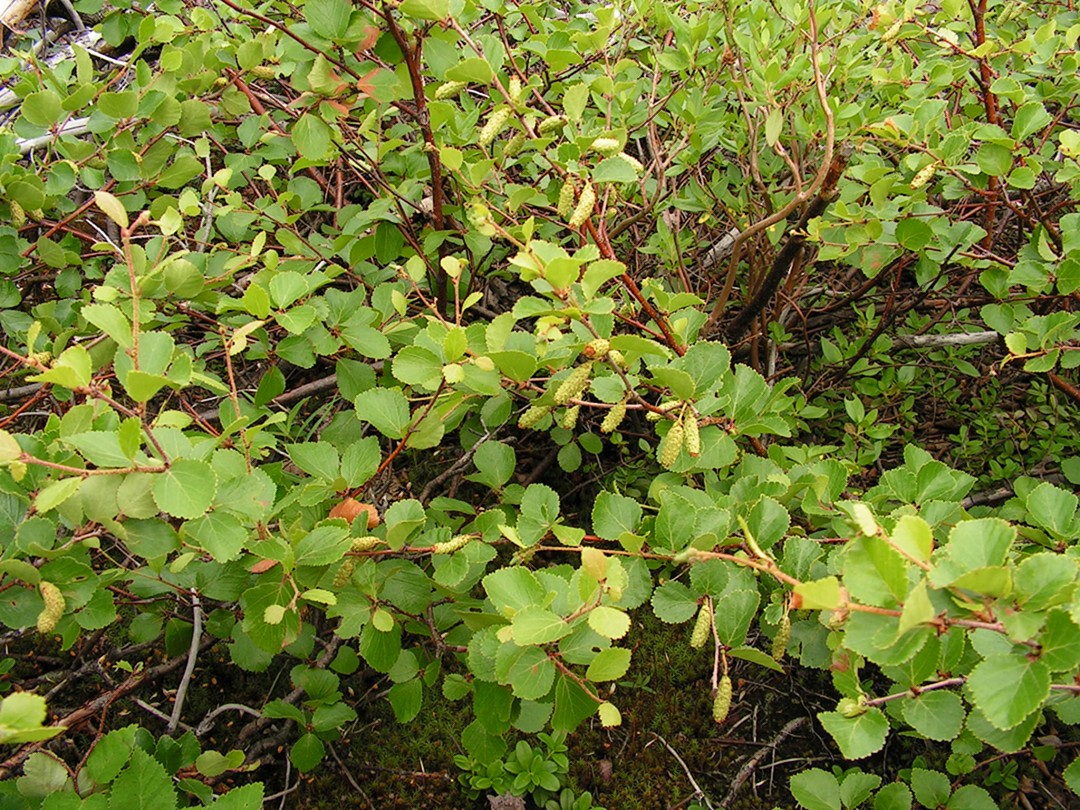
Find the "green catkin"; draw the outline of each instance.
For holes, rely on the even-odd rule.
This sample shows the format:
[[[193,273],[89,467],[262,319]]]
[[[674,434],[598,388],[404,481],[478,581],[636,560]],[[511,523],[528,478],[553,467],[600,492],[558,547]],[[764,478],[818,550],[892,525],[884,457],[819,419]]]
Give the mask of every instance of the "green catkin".
[[[611,433],[618,429],[625,417],[627,412],[627,402],[623,400],[612,407],[606,415],[599,430],[603,433]]]
[[[619,153],[617,156],[627,163],[638,173],[643,173],[645,169],[644,165],[634,157],[624,151]]]
[[[670,469],[675,465],[685,440],[685,432],[682,421],[675,421],[666,435],[661,441],[659,456],[660,464],[666,469]]]
[[[526,133],[518,130],[506,144],[503,151],[504,157],[510,157],[518,153],[524,145],[526,140]]]
[[[14,227],[18,228],[25,224],[27,219],[25,210],[21,204],[14,200],[9,200],[9,208],[12,224]]]
[[[691,648],[698,649],[703,647],[707,640],[711,629],[712,621],[712,614],[711,607],[707,599],[702,604],[699,610],[696,621],[691,634],[690,641]]]
[[[937,168],[936,163],[931,163],[919,170],[913,178],[910,187],[914,190],[920,188],[928,183],[933,177]]]
[[[590,148],[595,151],[606,157],[610,157],[620,151],[621,145],[617,139],[600,137],[593,140]]]
[[[432,546],[432,554],[448,554],[463,548],[469,541],[473,539],[473,535],[467,534],[462,534],[454,537],[449,541],[437,543]]]
[[[776,633],[773,639],[771,653],[772,658],[779,663],[784,658],[791,635],[791,623],[789,615],[785,612],[782,616]]]
[[[566,218],[570,215],[574,208],[576,197],[576,192],[572,178],[568,177],[564,182],[560,190],[557,206],[557,212],[561,217]]]
[[[350,580],[355,570],[357,563],[356,558],[349,557],[344,560],[335,575],[332,581],[332,586],[336,589],[343,588]]]
[[[510,108],[505,107],[497,110],[491,115],[480,132],[477,143],[481,147],[487,147],[496,138],[505,127],[509,121],[511,114]]]
[[[700,430],[697,418],[690,407],[686,412],[682,421],[684,429],[684,443],[689,455],[695,458],[699,456],[701,451]]]
[[[261,79],[270,79],[276,77],[277,69],[269,65],[258,65],[249,68],[251,75]]]
[[[567,117],[560,115],[551,116],[541,121],[536,130],[541,134],[547,134],[565,125],[567,121]]]
[[[666,413],[678,407],[682,404],[680,400],[673,400],[657,406],[660,412],[654,411],[649,411],[646,415],[646,419],[651,422],[659,422],[663,413]]]
[[[523,87],[520,78],[516,76],[512,76],[509,80],[508,85],[508,96],[510,101],[517,102],[521,99]]]
[[[577,228],[582,226],[592,214],[596,200],[596,194],[591,182],[587,180],[577,203],[568,221],[568,225],[572,228]]]
[[[529,429],[536,425],[552,410],[550,406],[542,405],[533,405],[524,412],[517,422],[520,429]]]
[[[576,426],[580,414],[581,406],[579,405],[574,405],[566,409],[561,422],[561,427],[567,430],[573,430]]]
[[[724,674],[720,680],[714,700],[713,707],[713,718],[718,723],[722,723],[727,717],[729,713],[731,705],[733,692],[733,687],[730,675]]]
[[[66,605],[64,597],[59,588],[54,584],[43,579],[39,584],[39,589],[45,605],[37,618],[36,624],[38,632],[42,634],[49,634],[54,630],[65,610]]]
[[[585,391],[589,384],[592,366],[592,362],[587,362],[575,368],[567,378],[561,383],[554,396],[555,405],[565,405],[571,400],[578,397]]]
[[[586,355],[591,358],[601,358],[607,355],[610,349],[610,341],[603,338],[598,338],[591,341],[586,345],[584,350]]]
[[[439,100],[445,100],[454,98],[460,94],[467,86],[467,82],[461,81],[449,81],[440,85],[436,90],[434,94],[434,99]]]
[[[383,542],[381,538],[369,535],[353,539],[350,551],[357,553],[367,551],[372,549]]]

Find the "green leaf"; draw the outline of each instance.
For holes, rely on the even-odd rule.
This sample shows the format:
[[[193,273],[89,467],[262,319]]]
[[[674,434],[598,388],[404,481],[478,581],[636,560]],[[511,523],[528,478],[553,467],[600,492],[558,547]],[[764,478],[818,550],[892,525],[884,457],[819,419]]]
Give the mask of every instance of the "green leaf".
[[[249,532],[236,517],[226,512],[216,511],[210,512],[184,524],[183,533],[211,555],[215,561],[223,564],[239,557],[248,538]]]
[[[432,391],[436,390],[442,381],[443,375],[443,364],[439,357],[429,350],[418,346],[410,346],[400,351],[395,358],[392,365],[392,372],[395,378],[402,383]]]
[[[402,439],[411,419],[408,403],[399,388],[372,388],[357,395],[354,401],[357,415],[361,420],[369,423],[385,436],[392,439]]]
[[[479,473],[467,476],[468,480],[474,481],[496,490],[500,489],[510,480],[516,466],[516,455],[514,449],[509,445],[496,441],[488,441],[479,446],[473,456],[473,461]]]
[[[331,131],[329,126],[318,116],[305,112],[294,124],[290,133],[297,151],[301,157],[311,161],[320,161],[327,157],[331,143]]]
[[[173,462],[167,470],[154,476],[152,490],[154,501],[161,510],[174,517],[186,519],[195,519],[205,514],[212,504],[217,488],[217,480],[213,468],[205,462],[187,459],[181,459]]]
[[[78,389],[87,387],[91,381],[92,373],[92,363],[90,355],[82,345],[75,345],[64,350],[47,371],[28,377],[30,381],[57,384],[70,389]]]
[[[449,14],[449,0],[403,0],[397,8],[401,13],[412,18],[432,21],[445,19]]]
[[[594,682],[615,681],[622,677],[628,670],[631,659],[631,650],[624,648],[613,647],[600,651],[589,665],[586,672],[586,678],[590,681]]]
[[[1016,110],[1013,120],[1011,136],[1018,141],[1023,141],[1041,130],[1053,121],[1053,117],[1046,109],[1042,102],[1032,100],[1022,105]]]
[[[1000,806],[985,789],[977,785],[968,784],[960,787],[953,793],[946,805],[946,810],[999,810]]]
[[[314,733],[309,732],[302,735],[292,746],[289,753],[289,758],[294,767],[301,772],[305,773],[315,768],[322,760],[325,755],[325,747],[323,743]]]
[[[418,715],[422,706],[423,696],[423,682],[417,678],[400,683],[396,683],[389,689],[387,696],[395,715],[396,720],[400,723],[408,723]]]
[[[513,650],[506,660],[501,662],[504,675],[500,680],[510,685],[516,697],[527,700],[538,700],[548,695],[555,677],[556,669],[555,664],[544,651],[536,647],[527,647]]]
[[[294,464],[309,475],[331,482],[338,478],[340,465],[338,454],[334,446],[325,441],[285,445],[285,448]]]
[[[742,646],[730,648],[727,652],[727,656],[747,661],[777,672],[785,672],[784,667],[781,665],[769,655],[755,648],[746,646]]]
[[[490,83],[494,77],[494,72],[486,59],[479,57],[468,57],[447,71],[446,76],[447,81],[461,81],[486,85]]]
[[[300,540],[295,549],[295,565],[321,566],[340,561],[352,543],[346,527],[337,525],[325,525],[317,527]]]
[[[942,741],[955,739],[961,731],[966,715],[960,696],[953,692],[944,690],[936,690],[922,693],[913,699],[904,699],[901,710],[903,717],[917,732],[928,739]]]
[[[555,705],[551,720],[551,726],[554,731],[572,732],[581,722],[595,713],[599,704],[580,686],[572,679],[565,675],[560,674],[555,677],[554,695]]]
[[[607,606],[598,606],[588,613],[588,623],[591,628],[600,635],[610,639],[619,639],[626,635],[631,625],[630,617],[623,611]]]
[[[604,540],[615,541],[625,532],[635,533],[642,518],[642,507],[638,502],[628,497],[603,490],[597,497],[592,510],[593,531]]]
[[[50,127],[58,122],[63,112],[62,103],[58,94],[52,90],[44,90],[27,95],[23,100],[19,112],[26,121],[37,126]]]
[[[597,183],[636,183],[638,179],[637,173],[629,162],[619,156],[606,158],[594,167],[591,173],[592,180]]]
[[[837,712],[822,712],[817,715],[820,722],[836,742],[845,758],[850,759],[860,759],[877,752],[883,747],[889,730],[888,720],[879,709],[871,707],[865,713],[849,718]]]
[[[912,804],[912,796],[908,786],[900,782],[894,782],[886,785],[877,792],[874,802],[873,810],[911,810]]]
[[[1046,664],[1040,661],[1031,661],[1024,655],[998,654],[989,656],[977,665],[970,674],[966,683],[966,689],[970,699],[993,725],[1001,730],[1011,729],[1040,708],[1049,695],[1050,681],[1050,671]]]
[[[895,546],[910,557],[922,561],[928,561],[933,550],[933,537],[930,525],[923,519],[914,515],[902,515],[897,521],[890,538]]]
[[[835,610],[842,605],[839,581],[834,575],[819,580],[804,582],[796,586],[793,590],[794,594],[801,600],[797,606],[799,609],[814,610]]]
[[[535,644],[543,644],[555,641],[564,637],[571,631],[571,626],[559,615],[538,605],[528,605],[514,613],[511,624],[514,642],[520,646]]]
[[[1076,529],[1076,521],[1075,517],[1078,503],[1077,495],[1047,482],[1043,482],[1030,491],[1025,500],[1025,505],[1036,524],[1058,537],[1071,536]]]
[[[34,502],[36,511],[42,514],[46,513],[59,506],[76,493],[83,483],[83,479],[79,477],[71,477],[51,482],[42,488],[38,493]]]
[[[218,797],[212,806],[216,810],[262,810],[264,798],[264,786],[260,781],[232,789],[225,794]]]
[[[913,768],[911,774],[911,784],[916,800],[926,807],[939,807],[945,804],[951,793],[951,787],[948,777],[942,773],[921,768]]]
[[[344,38],[347,32],[352,11],[352,5],[346,0],[308,0],[304,6],[304,15],[314,31],[320,36],[333,40],[340,40]]]
[[[714,621],[717,635],[721,643],[732,647],[743,645],[749,626],[756,614],[760,596],[756,590],[738,588],[728,591],[718,598],[714,599]]]
[[[651,601],[654,613],[661,621],[671,624],[685,622],[695,615],[699,607],[698,596],[685,585],[671,579],[655,589]]]
[[[869,774],[856,770],[852,770],[844,777],[841,786],[841,801],[845,808],[854,808],[863,803],[881,783],[881,777],[874,774]]]
[[[482,583],[486,593],[497,611],[508,619],[512,619],[520,611],[526,608],[543,604],[547,591],[532,572],[520,566],[513,566],[500,569],[484,577]]]
[[[840,810],[840,785],[834,775],[818,768],[812,768],[801,772],[791,777],[789,784],[792,795],[804,810]]]
[[[129,766],[113,781],[108,810],[174,810],[177,806],[177,797],[172,781],[160,763],[139,747],[132,750]]]
[[[902,556],[879,537],[862,536],[848,543],[844,556],[844,585],[855,599],[872,605],[893,607],[906,597],[908,588],[908,565]]]
[[[910,218],[902,220],[897,223],[895,232],[898,243],[906,249],[916,251],[923,249],[932,240],[934,235],[930,225],[921,219]]]
[[[120,346],[126,349],[132,348],[132,328],[128,319],[119,308],[113,305],[96,303],[83,306],[79,314],[92,324],[100,329]]]
[[[1080,795],[1080,757],[1076,757],[1063,773],[1063,777],[1068,787],[1072,790],[1074,794]]]

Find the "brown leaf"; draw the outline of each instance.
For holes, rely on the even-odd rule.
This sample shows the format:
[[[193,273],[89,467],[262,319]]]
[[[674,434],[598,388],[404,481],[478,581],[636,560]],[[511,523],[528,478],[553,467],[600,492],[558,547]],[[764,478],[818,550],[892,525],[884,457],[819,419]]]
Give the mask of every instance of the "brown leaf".
[[[361,503],[350,497],[343,500],[332,508],[329,513],[329,518],[344,518],[350,525],[359,514],[366,512],[367,516],[367,528],[371,529],[379,525],[381,521],[376,506],[369,504]]]

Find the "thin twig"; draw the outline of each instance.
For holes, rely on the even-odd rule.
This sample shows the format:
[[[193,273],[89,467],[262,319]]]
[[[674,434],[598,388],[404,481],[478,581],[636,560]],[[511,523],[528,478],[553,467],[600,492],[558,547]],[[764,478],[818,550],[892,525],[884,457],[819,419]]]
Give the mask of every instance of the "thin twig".
[[[193,633],[186,666],[176,693],[172,715],[168,725],[167,732],[170,736],[175,732],[179,723],[184,701],[197,661],[202,632],[202,610],[197,593],[193,588],[191,592],[193,611]]]
[[[807,722],[807,717],[803,716],[795,718],[787,723],[770,742],[767,746],[763,747],[753,754],[738,772],[720,805],[721,808],[728,808],[734,800],[739,790],[760,763],[769,753],[774,751],[784,739],[798,729]]]
[[[702,800],[710,810],[715,810],[709,798],[700,787],[694,778],[690,770],[684,761],[671,745],[660,735],[653,732],[652,736],[661,741],[667,749],[675,758],[682,768],[695,791],[694,798]]]

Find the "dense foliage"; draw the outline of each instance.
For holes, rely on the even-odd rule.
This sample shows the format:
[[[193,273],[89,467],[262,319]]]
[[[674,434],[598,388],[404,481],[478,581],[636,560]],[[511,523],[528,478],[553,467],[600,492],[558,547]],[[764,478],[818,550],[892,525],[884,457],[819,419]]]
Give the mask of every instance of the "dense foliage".
[[[1020,752],[1064,788],[1080,789],[1080,766],[1068,746],[1080,717],[1080,596],[1077,438],[1080,259],[1077,15],[1068,2],[818,0],[519,4],[504,0],[155,2],[74,0],[78,13],[104,12],[95,42],[50,65],[13,34],[1,66],[14,112],[0,138],[0,354],[7,391],[0,403],[0,623],[17,639],[102,658],[125,674],[101,679],[83,707],[49,725],[43,696],[16,690],[0,704],[0,732],[21,775],[0,784],[12,807],[126,806],[120,796],[248,809],[262,803],[257,781],[214,798],[220,776],[240,776],[287,738],[290,766],[309,772],[357,715],[342,682],[362,670],[381,673],[396,719],[407,724],[435,701],[471,703],[457,761],[466,794],[511,793],[550,807],[590,807],[568,784],[565,737],[585,722],[620,726],[620,684],[635,665],[628,634],[644,612],[685,628],[711,674],[713,713],[721,725],[734,713],[732,675],[792,667],[829,672],[837,705],[815,718],[847,761],[875,755],[895,732],[935,742],[941,758],[883,778],[860,769],[804,769],[789,786],[803,808],[997,807],[975,770],[977,757]],[[202,719],[184,712],[192,672],[218,653],[245,673],[285,666],[292,692],[254,708],[220,699]],[[171,705],[131,726],[100,717],[116,699],[157,690],[166,675],[180,682]],[[198,742],[223,712],[255,715],[226,754]],[[63,726],[87,742],[74,756],[45,742]]]

